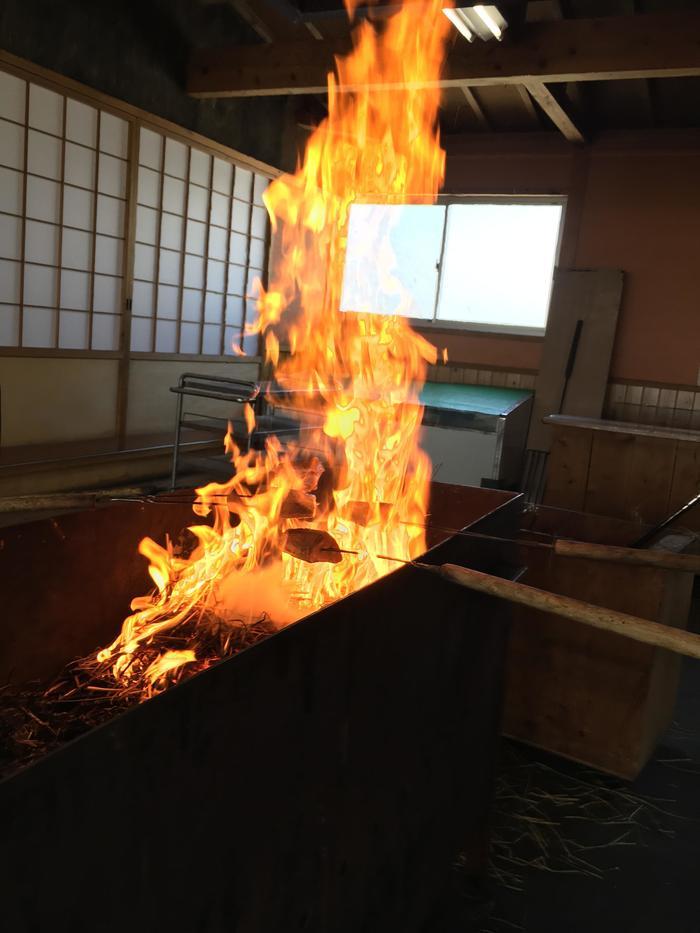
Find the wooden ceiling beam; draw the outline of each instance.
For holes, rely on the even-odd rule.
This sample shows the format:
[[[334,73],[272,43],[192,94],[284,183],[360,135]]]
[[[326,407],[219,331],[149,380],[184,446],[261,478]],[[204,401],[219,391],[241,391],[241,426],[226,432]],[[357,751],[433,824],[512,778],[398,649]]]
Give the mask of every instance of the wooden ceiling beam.
[[[491,129],[490,123],[480,103],[471,88],[467,86],[462,86],[461,89],[465,100],[481,128],[485,130]]]
[[[508,36],[500,43],[457,41],[450,52],[444,73],[437,83],[440,88],[530,83],[534,80],[543,84],[640,78],[700,76],[700,12],[684,11],[670,15],[658,14],[527,23],[515,37]],[[334,67],[334,56],[349,51],[350,38],[340,40],[306,41],[271,44],[265,48],[250,46],[194,51],[189,71],[188,92],[196,97],[233,97],[320,93],[326,91],[326,75]]]
[[[542,81],[530,81],[524,86],[529,93],[568,141],[577,144],[582,144],[586,141],[584,136],[572,119],[567,111]]]

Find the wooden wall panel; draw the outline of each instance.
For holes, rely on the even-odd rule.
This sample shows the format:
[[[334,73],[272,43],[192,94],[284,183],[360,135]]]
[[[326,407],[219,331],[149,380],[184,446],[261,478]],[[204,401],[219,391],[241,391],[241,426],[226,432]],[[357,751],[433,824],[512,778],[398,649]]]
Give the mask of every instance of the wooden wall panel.
[[[596,514],[619,518],[625,518],[626,510],[624,491],[633,454],[634,438],[628,435],[618,435],[610,433],[584,432],[589,434],[589,441],[592,447],[585,499],[584,510]]]
[[[585,421],[578,427],[569,421],[553,422],[554,437],[548,463],[548,475],[543,504],[647,524],[657,524],[700,492],[700,436],[688,431],[664,433],[663,429],[640,426],[621,425],[612,427],[610,422]],[[678,526],[700,531],[700,506],[683,517]],[[597,429],[586,425],[601,425]]]
[[[554,438],[549,458],[547,490],[545,496],[545,504],[564,509],[583,510],[585,506],[586,492],[592,443],[591,434],[575,429],[557,429]]]

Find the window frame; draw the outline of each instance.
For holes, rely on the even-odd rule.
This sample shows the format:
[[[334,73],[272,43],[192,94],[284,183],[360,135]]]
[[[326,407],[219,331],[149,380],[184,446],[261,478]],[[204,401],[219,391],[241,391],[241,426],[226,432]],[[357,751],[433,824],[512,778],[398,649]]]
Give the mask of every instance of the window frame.
[[[440,254],[440,268],[432,319],[406,317],[413,328],[428,335],[434,332],[450,332],[483,334],[497,336],[516,336],[540,339],[545,335],[546,328],[466,322],[437,318],[442,278],[442,265],[446,240],[448,208],[452,205],[478,204],[549,205],[556,205],[562,208],[556,247],[552,279],[550,286],[548,305],[551,312],[551,300],[554,278],[558,270],[565,228],[568,197],[564,194],[463,194],[439,195],[435,202],[425,200],[425,206],[442,206],[446,207]],[[387,206],[402,206],[397,204],[388,204]],[[366,203],[374,203],[368,199]]]

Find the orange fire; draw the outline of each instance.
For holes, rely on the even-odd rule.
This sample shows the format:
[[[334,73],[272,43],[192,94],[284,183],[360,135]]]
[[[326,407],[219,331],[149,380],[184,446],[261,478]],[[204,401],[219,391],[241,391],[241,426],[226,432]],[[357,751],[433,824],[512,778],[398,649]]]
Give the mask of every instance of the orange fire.
[[[212,515],[214,522],[191,527],[198,546],[186,557],[145,538],[138,549],[148,559],[156,593],[135,599],[118,638],[97,657],[112,662],[115,677],[142,681],[144,697],[163,688],[198,662],[197,630],[246,624],[264,614],[280,627],[381,577],[398,565],[378,555],[410,560],[426,550],[423,530],[428,503],[430,465],[418,442],[422,411],[417,400],[428,362],[436,362],[436,349],[412,330],[404,317],[340,311],[349,210],[353,203],[424,203],[435,198],[443,176],[444,160],[436,129],[440,90],[433,86],[442,66],[448,23],[437,0],[414,0],[376,27],[365,20],[355,31],[353,52],[337,61],[337,73],[328,78],[328,116],[310,138],[299,170],[272,183],[264,196],[277,246],[269,286],[259,297],[259,329],[287,406],[300,416],[304,429],[300,446],[269,441],[264,452],[241,452],[229,431],[226,441],[234,472],[226,484],[211,483],[197,490],[196,515]],[[137,648],[196,619],[195,634],[183,650],[165,650],[147,667],[132,664]],[[297,528],[331,535],[309,563],[288,542]],[[397,297],[397,313],[406,304],[387,240],[378,252],[383,282]],[[254,413],[248,405],[244,413],[249,434],[254,429]],[[292,352],[282,359],[279,352],[286,344]]]

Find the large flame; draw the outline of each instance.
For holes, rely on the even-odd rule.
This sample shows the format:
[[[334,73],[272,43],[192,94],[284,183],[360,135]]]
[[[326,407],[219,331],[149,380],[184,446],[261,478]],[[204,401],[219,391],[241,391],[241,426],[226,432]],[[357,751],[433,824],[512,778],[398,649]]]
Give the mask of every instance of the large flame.
[[[441,67],[448,23],[437,0],[413,0],[378,27],[366,21],[355,30],[353,52],[337,61],[337,75],[328,75],[328,116],[312,135],[297,173],[277,179],[264,194],[278,248],[268,288],[259,299],[258,325],[286,405],[300,414],[305,427],[299,446],[270,441],[263,452],[241,452],[230,433],[226,439],[234,470],[229,482],[200,487],[195,513],[213,516],[213,523],[191,527],[198,546],[186,557],[144,538],[139,549],[148,560],[156,594],[135,599],[118,639],[98,655],[120,679],[137,679],[147,696],[198,662],[198,636],[210,627],[242,625],[265,614],[279,627],[382,576],[398,565],[381,555],[410,560],[426,549],[422,527],[427,513],[430,463],[417,442],[422,415],[417,396],[436,351],[397,313],[407,305],[387,240],[378,251],[384,286],[397,297],[395,316],[340,312],[349,209],[353,203],[424,203],[435,198],[443,176],[444,160],[437,133],[439,90],[435,85]],[[163,651],[146,666],[133,663],[138,647],[187,623],[190,634],[184,648]],[[299,558],[287,535],[295,529],[311,529],[318,534],[312,562]],[[253,411],[244,412],[249,432],[255,427]],[[292,354],[280,361],[280,345],[288,344]]]

